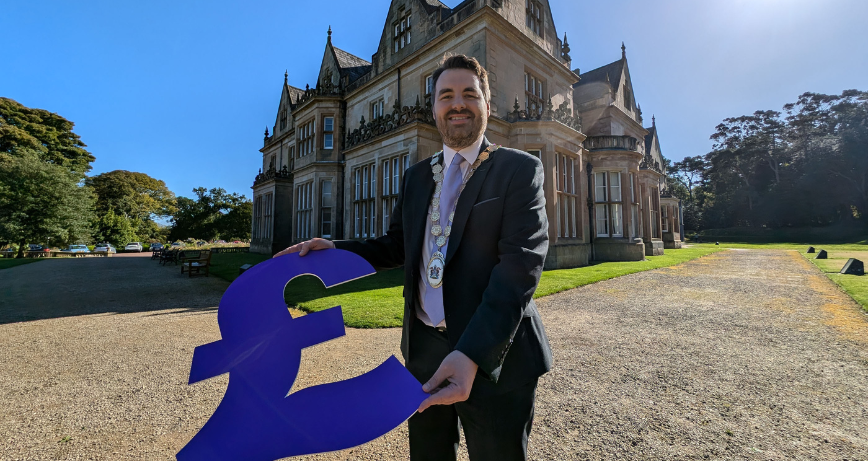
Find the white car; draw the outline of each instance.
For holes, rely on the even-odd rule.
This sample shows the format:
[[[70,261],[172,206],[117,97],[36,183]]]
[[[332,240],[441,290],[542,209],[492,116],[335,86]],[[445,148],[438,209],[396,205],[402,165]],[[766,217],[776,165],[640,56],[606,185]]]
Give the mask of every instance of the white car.
[[[104,243],[100,243],[102,244],[97,244],[95,245],[93,250],[91,250],[95,253],[116,253],[116,249],[110,244]]]
[[[125,251],[132,251],[141,252],[143,251],[143,247],[141,243],[139,242],[132,242],[127,244],[124,248]]]

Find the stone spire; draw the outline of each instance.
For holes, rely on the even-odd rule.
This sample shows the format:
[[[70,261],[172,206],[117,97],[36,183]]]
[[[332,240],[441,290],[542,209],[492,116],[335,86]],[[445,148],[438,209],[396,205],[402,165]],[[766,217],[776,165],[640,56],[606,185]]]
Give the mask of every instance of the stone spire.
[[[570,49],[567,38],[566,32],[565,32],[563,41],[562,50],[562,56],[563,58],[567,63],[571,62],[571,58],[569,54],[570,50]]]
[[[331,39],[332,31],[330,25],[329,26],[327,34],[328,34],[327,40],[330,44],[331,41]]]
[[[284,84],[287,85],[288,83],[288,70],[289,69],[285,70],[285,75]]]
[[[626,59],[626,48],[624,43],[622,40],[622,47],[621,45],[622,55],[622,59]]]
[[[655,115],[652,114],[652,127],[656,127],[656,119]]]

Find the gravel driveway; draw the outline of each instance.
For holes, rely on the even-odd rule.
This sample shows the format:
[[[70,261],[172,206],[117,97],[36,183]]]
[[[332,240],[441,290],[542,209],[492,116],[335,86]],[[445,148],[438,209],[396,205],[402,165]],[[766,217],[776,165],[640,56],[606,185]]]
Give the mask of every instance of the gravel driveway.
[[[538,304],[554,349],[555,369],[540,380],[535,425],[528,448],[532,460],[644,459],[868,460],[868,320],[856,304],[795,251],[725,251],[678,266],[625,276],[544,298]],[[176,267],[161,267],[146,258],[55,259],[0,271],[0,460],[98,459],[111,460],[170,459],[212,414],[226,386],[226,375],[187,387],[190,360],[195,346],[219,339],[215,306],[227,284],[214,278],[187,279]],[[353,377],[372,368],[398,351],[399,329],[348,331],[345,337],[305,350],[296,388]],[[406,424],[382,438],[352,450],[301,459],[407,459]]]

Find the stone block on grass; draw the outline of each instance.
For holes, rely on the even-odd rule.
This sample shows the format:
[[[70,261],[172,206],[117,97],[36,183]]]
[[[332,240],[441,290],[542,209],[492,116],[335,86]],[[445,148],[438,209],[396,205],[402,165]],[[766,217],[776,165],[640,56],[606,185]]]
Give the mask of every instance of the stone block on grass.
[[[864,275],[864,263],[860,260],[854,258],[850,258],[844,266],[840,272],[841,274],[858,275]]]
[[[815,259],[828,259],[828,256],[826,251],[824,250],[819,250],[821,251],[817,252]]]
[[[815,253],[816,252],[814,247],[813,246],[809,246],[806,253],[811,254]]]

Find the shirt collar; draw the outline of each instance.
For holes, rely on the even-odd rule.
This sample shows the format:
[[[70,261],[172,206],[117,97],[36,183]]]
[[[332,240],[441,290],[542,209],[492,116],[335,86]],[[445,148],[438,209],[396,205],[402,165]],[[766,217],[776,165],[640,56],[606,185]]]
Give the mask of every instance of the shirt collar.
[[[466,173],[468,167],[475,162],[479,155],[484,138],[484,136],[480,136],[480,138],[473,144],[458,151],[455,150],[443,144],[444,162],[444,177],[446,171],[451,164],[456,153],[462,156],[466,162],[462,166],[462,173]]]

